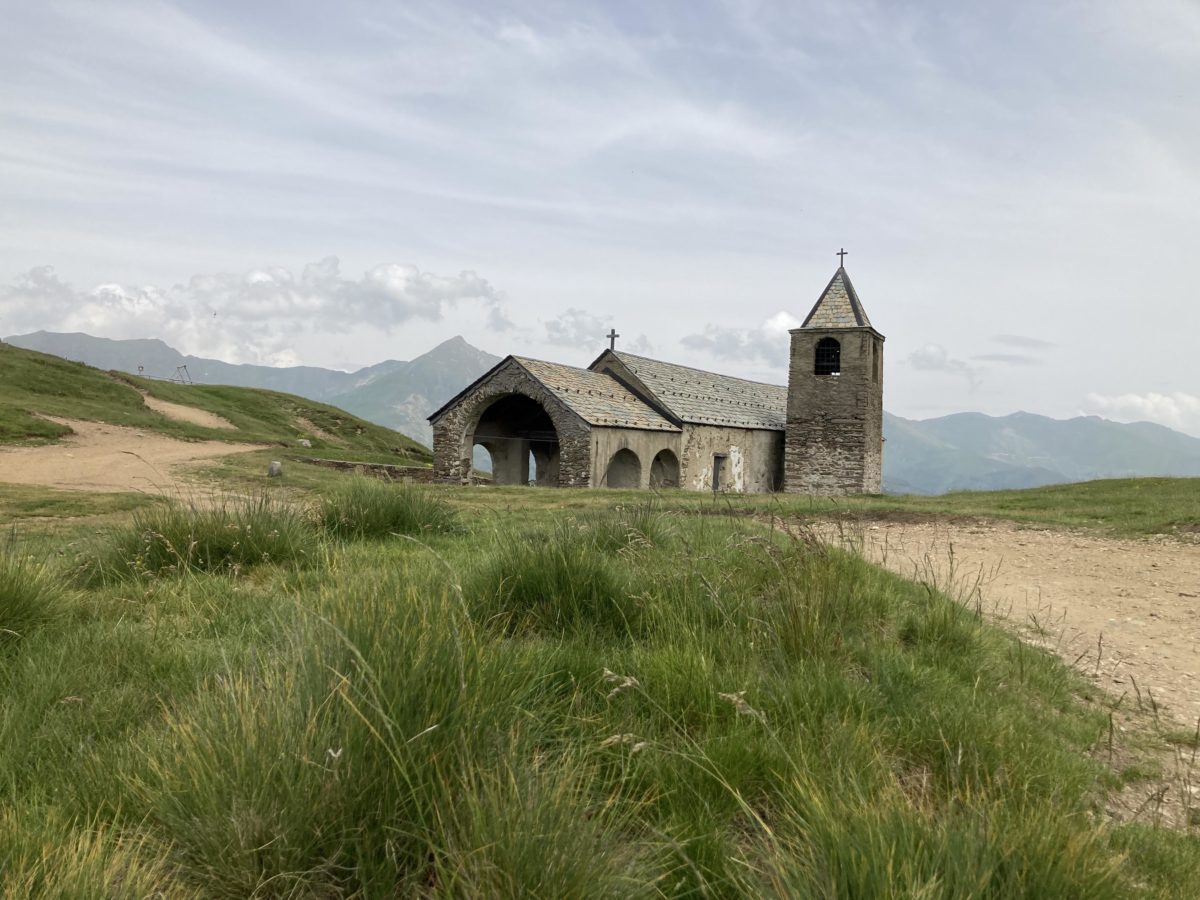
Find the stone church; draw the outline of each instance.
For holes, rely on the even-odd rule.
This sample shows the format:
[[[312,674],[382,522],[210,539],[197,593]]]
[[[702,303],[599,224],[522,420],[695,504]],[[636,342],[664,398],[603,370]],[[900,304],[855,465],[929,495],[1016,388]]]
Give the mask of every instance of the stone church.
[[[434,479],[458,484],[470,479],[474,448],[481,444],[492,457],[494,484],[528,484],[533,471],[536,484],[545,486],[635,488],[681,487],[690,490],[744,492],[780,491],[828,495],[880,492],[882,459],[882,335],[873,328],[844,268],[840,266],[799,328],[791,330],[788,387],[744,380],[609,349],[585,369],[510,355],[429,416],[434,436]]]

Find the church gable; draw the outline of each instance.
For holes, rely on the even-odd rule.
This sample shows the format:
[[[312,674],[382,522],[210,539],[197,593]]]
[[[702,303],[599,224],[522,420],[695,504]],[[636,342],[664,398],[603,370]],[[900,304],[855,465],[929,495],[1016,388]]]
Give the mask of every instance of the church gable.
[[[679,431],[678,427],[663,416],[609,375],[575,367],[529,358],[508,356],[428,417],[433,426],[455,408],[481,394],[494,395],[493,383],[502,382],[499,393],[527,392],[541,400],[554,400],[555,406],[590,426],[612,427],[659,431]]]
[[[519,357],[512,358],[551,392],[559,400],[587,423],[595,426],[657,431],[679,431],[678,427],[629,390],[609,374],[550,362]]]

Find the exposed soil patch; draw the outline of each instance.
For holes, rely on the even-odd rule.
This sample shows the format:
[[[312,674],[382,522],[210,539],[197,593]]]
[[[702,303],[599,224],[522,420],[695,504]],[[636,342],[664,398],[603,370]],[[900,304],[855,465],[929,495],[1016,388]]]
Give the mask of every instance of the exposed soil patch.
[[[295,427],[307,436],[317,438],[334,446],[345,446],[345,441],[327,432],[306,418],[298,416],[294,418]]]
[[[39,485],[78,490],[107,492],[120,491],[137,491],[153,493],[174,493],[191,488],[179,470],[186,464],[261,448],[257,445],[227,443],[219,441],[188,442],[131,428],[100,423],[54,418],[55,422],[68,426],[75,432],[54,445],[0,449],[0,482]]]
[[[821,532],[826,539],[847,543],[898,574],[933,584],[973,606],[1016,627],[1026,639],[1051,649],[1110,693],[1127,696],[1127,703],[1153,708],[1184,727],[1195,727],[1200,714],[1200,547],[1169,539],[1132,540],[991,521],[909,522],[867,520],[852,526],[824,525]]]
[[[204,410],[163,400],[143,393],[143,402],[149,408],[168,418],[208,428],[232,430],[237,428],[226,419],[214,413]]]

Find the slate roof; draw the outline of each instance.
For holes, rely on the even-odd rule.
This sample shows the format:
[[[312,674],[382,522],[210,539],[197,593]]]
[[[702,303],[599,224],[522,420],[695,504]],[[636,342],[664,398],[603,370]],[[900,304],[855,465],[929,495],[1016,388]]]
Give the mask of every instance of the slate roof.
[[[646,430],[679,432],[680,428],[651,407],[608,374],[570,366],[522,357],[511,357],[578,415],[591,425]]]
[[[860,327],[872,327],[846,271],[840,266],[802,324],[800,328],[830,329]]]
[[[650,391],[657,402],[678,420],[689,423],[755,429],[784,430],[786,421],[787,391],[786,386],[767,384],[718,374],[639,356],[621,351],[610,351],[600,357],[593,366],[600,364],[608,354],[615,356]]]

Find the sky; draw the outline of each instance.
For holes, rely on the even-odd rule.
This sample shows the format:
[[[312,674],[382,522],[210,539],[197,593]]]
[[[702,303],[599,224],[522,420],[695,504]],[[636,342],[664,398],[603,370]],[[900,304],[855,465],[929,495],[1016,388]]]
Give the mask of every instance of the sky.
[[[621,349],[758,380],[785,382],[789,336],[834,273],[843,246],[847,269],[875,327],[885,335],[885,408],[914,419],[970,410],[1156,421],[1200,437],[1200,313],[1194,272],[1200,250],[1200,4],[1194,0],[969,3],[839,2],[489,3],[288,0],[176,2],[0,0],[0,335],[75,330],[112,338],[159,337],[186,353],[274,365],[305,364],[348,369],[418,355],[458,333],[485,350],[587,365],[615,326]]]

